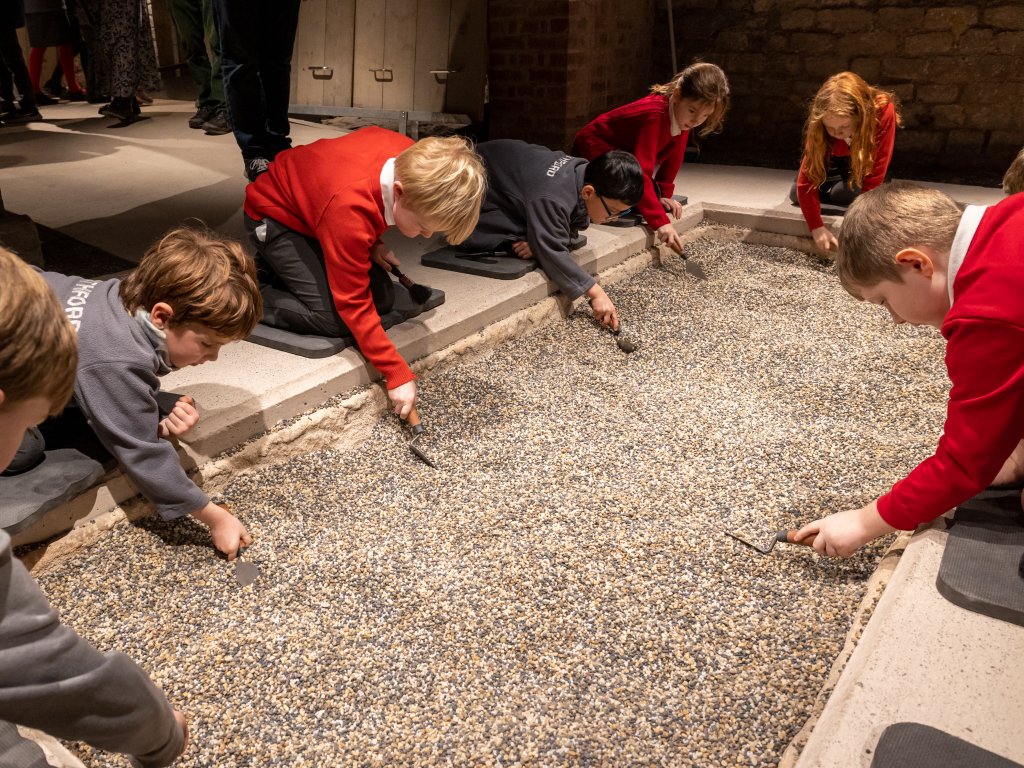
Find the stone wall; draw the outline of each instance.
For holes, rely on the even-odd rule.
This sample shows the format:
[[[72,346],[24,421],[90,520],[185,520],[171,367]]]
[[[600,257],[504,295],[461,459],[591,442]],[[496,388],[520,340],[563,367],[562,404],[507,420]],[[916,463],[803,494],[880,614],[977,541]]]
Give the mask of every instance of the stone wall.
[[[576,130],[602,111],[642,96],[650,82],[654,12],[652,0],[624,3],[619,0],[488,0],[489,56],[490,138],[518,138],[556,148],[569,148]]]
[[[849,68],[877,86],[895,91],[901,100],[906,127],[898,131],[892,169],[897,176],[995,185],[1024,142],[1024,4],[1018,0],[982,0],[953,2],[938,0],[673,0],[679,67],[698,57],[721,65],[729,77],[735,99],[723,133],[703,141],[701,159],[711,162],[797,168],[800,156],[801,132],[807,104],[825,78]],[[663,44],[654,50],[655,71],[671,70],[668,46]],[[655,29],[667,27],[666,6],[658,3]]]

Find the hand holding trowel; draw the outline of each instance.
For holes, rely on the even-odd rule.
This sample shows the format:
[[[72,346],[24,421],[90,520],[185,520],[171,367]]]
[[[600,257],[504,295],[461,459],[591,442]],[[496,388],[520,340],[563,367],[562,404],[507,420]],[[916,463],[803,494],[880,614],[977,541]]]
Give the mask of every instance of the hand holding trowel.
[[[697,263],[689,259],[685,252],[684,245],[679,235],[671,225],[665,225],[666,228],[664,232],[660,229],[656,231],[658,240],[677,254],[682,259],[685,271],[698,280],[702,281],[707,279],[707,275],[701,266]]]
[[[772,551],[777,543],[787,543],[813,547],[814,535],[810,535],[802,539],[797,538],[799,531],[792,529],[787,530],[781,530],[777,532],[772,540],[765,546],[760,545],[727,530],[726,535],[757,551],[762,554],[767,555]]]

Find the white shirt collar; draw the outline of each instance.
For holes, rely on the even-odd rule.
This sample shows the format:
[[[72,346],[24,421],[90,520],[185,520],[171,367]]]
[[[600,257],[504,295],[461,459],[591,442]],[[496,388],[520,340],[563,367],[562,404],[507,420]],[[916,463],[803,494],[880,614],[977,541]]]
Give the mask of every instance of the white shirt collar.
[[[384,216],[386,223],[390,226],[395,225],[394,216],[394,170],[395,158],[390,158],[385,163],[380,174],[380,180],[384,210]]]
[[[973,240],[982,218],[988,207],[970,205],[965,208],[955,235],[948,259],[947,276],[947,289],[951,305],[953,301],[953,285],[959,269]]]
[[[668,107],[670,119],[670,135],[674,137],[678,136],[683,132],[677,121],[674,108],[675,102],[675,96],[673,93],[668,100]]]

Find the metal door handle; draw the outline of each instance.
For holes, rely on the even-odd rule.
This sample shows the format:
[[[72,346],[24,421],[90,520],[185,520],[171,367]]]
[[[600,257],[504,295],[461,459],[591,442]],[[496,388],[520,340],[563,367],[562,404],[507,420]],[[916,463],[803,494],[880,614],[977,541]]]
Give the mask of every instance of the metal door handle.
[[[371,68],[368,70],[374,74],[375,81],[380,82],[391,82],[394,78],[392,69],[384,67],[377,68]]]
[[[443,84],[447,83],[448,75],[457,73],[459,70],[451,69],[438,69],[436,70],[428,70],[430,74],[432,74],[437,83]]]
[[[327,66],[308,66],[307,69],[311,72],[313,77],[317,79],[330,79],[333,75],[333,67]]]

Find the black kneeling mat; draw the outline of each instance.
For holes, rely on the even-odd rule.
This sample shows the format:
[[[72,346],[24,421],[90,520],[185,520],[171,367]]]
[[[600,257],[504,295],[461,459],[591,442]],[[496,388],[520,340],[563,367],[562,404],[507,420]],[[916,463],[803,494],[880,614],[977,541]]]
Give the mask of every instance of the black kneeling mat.
[[[336,354],[355,343],[351,335],[332,337],[299,334],[261,324],[258,324],[246,341],[311,359],[318,359]],[[395,284],[395,299],[392,311],[381,316],[382,327],[386,329],[417,316],[422,313],[437,307],[445,302],[445,293],[437,289],[431,289],[431,297],[423,304],[415,303],[404,286]]]
[[[421,255],[421,262],[424,266],[497,279],[508,280],[516,279],[536,269],[538,265],[536,259],[522,259],[510,251],[504,250],[478,251],[464,251],[454,247],[444,247]]]
[[[104,473],[103,464],[75,449],[61,448],[45,452],[43,461],[28,471],[14,476],[0,477],[0,527],[12,534],[29,527],[48,511],[70,500],[96,483]]]
[[[522,259],[509,249],[503,246],[493,250],[479,251],[469,251],[454,247],[448,246],[421,255],[421,263],[425,266],[504,280],[516,279],[538,268],[537,259]],[[575,251],[587,245],[586,235],[577,234],[570,240],[569,251]]]
[[[51,765],[41,747],[35,742],[22,736],[14,724],[6,721],[0,721],[0,765],[22,768],[50,768]]]
[[[870,768],[1024,768],[1017,763],[932,727],[916,723],[904,722],[891,725],[884,730],[877,744]]]
[[[1021,509],[1020,489],[989,489],[957,507],[945,546],[937,580],[937,588],[944,597],[959,606],[992,617],[1024,626],[1024,579],[1020,571],[1024,548],[1024,514]]]

